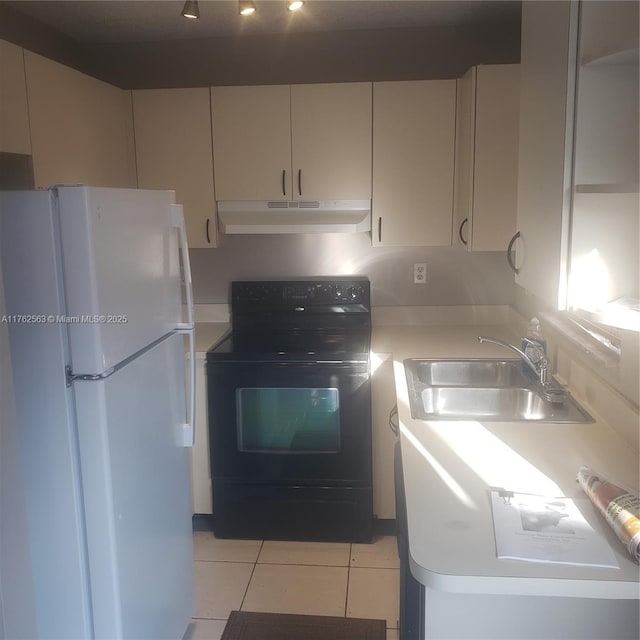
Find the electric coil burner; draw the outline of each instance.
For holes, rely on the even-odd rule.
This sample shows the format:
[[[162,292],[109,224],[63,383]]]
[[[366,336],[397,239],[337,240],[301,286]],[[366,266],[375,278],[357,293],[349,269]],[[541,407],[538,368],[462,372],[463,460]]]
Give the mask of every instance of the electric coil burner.
[[[372,522],[370,353],[371,318],[369,281],[364,278],[232,282],[232,331],[207,353],[207,375],[214,528],[217,537],[298,540],[370,541]]]

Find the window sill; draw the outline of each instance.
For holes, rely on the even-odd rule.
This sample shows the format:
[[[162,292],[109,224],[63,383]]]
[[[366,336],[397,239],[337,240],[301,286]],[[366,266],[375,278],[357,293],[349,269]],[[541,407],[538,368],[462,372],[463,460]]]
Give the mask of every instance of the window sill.
[[[539,314],[544,323],[544,327],[549,327],[558,332],[568,342],[597,366],[602,366],[608,369],[619,368],[621,359],[620,341],[615,334],[615,330],[609,331],[604,330],[581,317],[567,312],[544,312]]]

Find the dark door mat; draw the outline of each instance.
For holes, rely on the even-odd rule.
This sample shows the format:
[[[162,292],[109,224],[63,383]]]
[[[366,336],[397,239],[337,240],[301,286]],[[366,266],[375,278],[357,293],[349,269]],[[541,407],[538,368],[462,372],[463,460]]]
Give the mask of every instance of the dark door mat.
[[[338,617],[232,611],[220,640],[386,640],[386,621],[380,620]]]

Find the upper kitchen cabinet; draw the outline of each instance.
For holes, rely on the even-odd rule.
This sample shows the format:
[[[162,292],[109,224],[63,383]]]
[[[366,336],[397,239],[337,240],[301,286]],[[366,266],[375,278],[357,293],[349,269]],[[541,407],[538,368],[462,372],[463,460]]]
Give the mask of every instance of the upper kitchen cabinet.
[[[211,91],[216,195],[218,200],[354,200],[371,198],[371,83],[345,83],[336,84],[260,86],[250,87],[214,87]]]
[[[75,184],[79,183],[108,187],[134,187],[136,183],[130,93],[31,52],[24,51],[35,187],[46,187],[52,184]]]
[[[515,281],[554,308],[565,308],[568,242],[572,183],[572,153],[578,10],[578,3],[561,0],[554,2],[522,2],[520,85],[520,109],[517,226],[520,236],[515,263],[518,270]]]
[[[292,85],[291,91],[292,165],[293,169],[294,197],[309,200],[371,200],[372,104],[372,83],[332,84]]]
[[[638,322],[623,307],[636,305],[640,297],[638,245],[639,221],[639,76],[638,53],[639,31],[639,6],[637,2],[593,2],[581,3],[578,78],[577,83],[574,179],[569,285],[569,306],[595,312],[604,312],[603,320],[623,326],[629,321]],[[614,321],[608,311],[608,304],[616,300]]]
[[[290,86],[286,85],[268,86],[215,87],[211,89],[211,113],[214,142],[215,189],[217,200],[275,200],[292,198]]]
[[[31,143],[25,75],[23,49],[11,43],[0,40],[0,152],[28,155],[31,155]]]
[[[471,68],[458,82],[456,120],[456,159],[453,239],[455,244],[464,245],[468,251],[504,251],[516,230],[518,163],[519,105],[520,96],[519,64],[483,65]]]
[[[176,191],[176,202],[183,204],[189,247],[194,248],[216,247],[217,242],[217,232],[213,172],[213,161],[209,90],[204,87],[203,88],[133,90],[133,103],[138,186],[147,189],[171,189]]]
[[[373,99],[373,165],[372,234],[374,246],[418,246],[451,245],[454,172],[456,80],[427,80],[429,81],[374,82]]]

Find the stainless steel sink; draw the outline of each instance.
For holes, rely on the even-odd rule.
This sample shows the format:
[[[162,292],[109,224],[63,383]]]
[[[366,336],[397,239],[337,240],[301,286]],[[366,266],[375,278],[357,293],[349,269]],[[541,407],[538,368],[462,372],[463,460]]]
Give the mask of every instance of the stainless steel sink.
[[[432,420],[534,421],[549,422],[593,422],[591,416],[570,396],[561,404],[550,403],[544,398],[539,383],[523,372],[521,360],[426,360],[410,359],[404,361],[408,385],[411,414],[414,419]]]
[[[530,380],[524,375],[522,363],[518,360],[458,360],[452,361],[430,360],[407,360],[405,364],[409,363],[412,373],[422,384],[430,386],[479,387],[501,387],[526,386]]]

